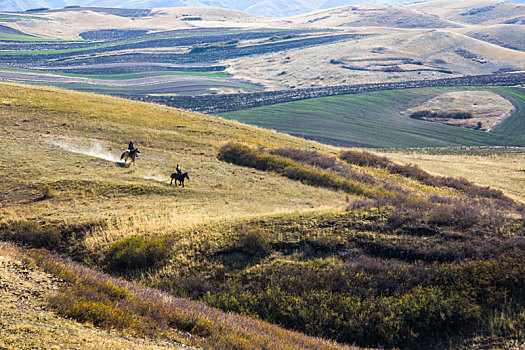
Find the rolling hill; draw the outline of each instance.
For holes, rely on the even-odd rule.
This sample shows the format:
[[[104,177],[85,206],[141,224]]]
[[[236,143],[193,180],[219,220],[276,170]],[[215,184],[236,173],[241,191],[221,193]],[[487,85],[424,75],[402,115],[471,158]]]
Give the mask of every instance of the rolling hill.
[[[220,0],[209,1],[193,0],[178,0],[174,1],[158,0],[100,0],[96,1],[92,0],[73,1],[67,0],[40,0],[36,1],[18,0],[2,0],[0,3],[0,8],[5,11],[24,11],[29,9],[42,8],[60,8],[73,5],[86,7],[91,6],[134,8],[142,9],[145,8],[184,7],[213,7],[231,9],[269,17],[285,17],[313,11],[319,9],[329,8],[358,3],[381,3],[381,1],[366,0],[362,1],[350,0],[331,0],[318,2],[310,0],[283,1],[281,0],[246,0],[242,1]],[[414,1],[406,0],[396,0],[395,4],[406,4]],[[389,3],[394,3],[390,0]]]
[[[461,23],[479,25],[504,24],[510,24],[523,23],[519,21],[525,15],[525,7],[518,2],[504,2],[489,0],[476,1],[464,0],[452,2],[445,0],[436,0],[438,1],[425,2],[409,5],[409,7],[425,13],[436,15],[447,19]]]
[[[0,348],[53,347],[175,349],[354,349],[361,348],[448,349],[524,348],[525,321],[525,193],[523,189],[525,156],[525,96],[523,82],[522,4],[491,1],[443,1],[407,5],[351,4],[338,1],[208,1],[205,8],[200,0],[170,2],[185,7],[148,9],[142,6],[166,6],[166,1],[108,1],[103,7],[79,7],[0,14],[0,80],[0,112]],[[215,116],[104,95],[116,95],[144,101],[201,101],[204,111],[226,105],[237,110]],[[130,139],[141,152],[133,165],[120,159]],[[189,175],[184,187],[168,180],[178,164]],[[275,15],[317,11],[285,18],[262,17],[237,10]],[[339,147],[385,147],[374,152]],[[13,0],[3,8],[27,4]],[[30,5],[47,7],[48,2],[34,2]]]
[[[523,323],[523,206],[499,190],[462,179],[431,174],[417,167],[399,164],[370,153],[340,149],[214,117],[139,102],[42,87],[0,84],[0,113],[4,122],[0,128],[3,144],[0,160],[1,187],[0,240],[20,244],[17,248],[5,243],[0,246],[2,281],[0,312],[12,321],[0,325],[6,346],[29,347],[32,343],[19,332],[23,328],[42,335],[41,344],[54,344],[47,330],[69,329],[68,343],[83,336],[83,344],[126,337],[131,347],[138,342],[144,347],[187,347],[227,349],[317,349],[350,348],[349,344],[413,349],[434,346],[477,348],[488,339],[494,344],[521,344],[518,331]],[[131,138],[142,152],[133,166],[119,162],[119,156]],[[177,163],[190,175],[185,187],[169,186],[168,178]],[[20,299],[28,313],[13,313],[12,304]],[[486,163],[483,169],[498,172],[498,165]],[[14,282],[24,279],[23,290]],[[337,340],[333,343],[316,337]]]
[[[281,145],[319,147],[298,139],[202,115],[117,99],[64,91],[1,84],[2,139],[6,140],[0,163],[2,202],[0,228],[2,240],[14,238],[16,230],[22,234],[32,232],[42,244],[26,242],[33,247],[48,247],[65,256],[75,257],[93,267],[86,259],[98,259],[73,242],[51,248],[63,223],[68,237],[87,243],[105,250],[114,242],[131,237],[166,237],[205,225],[255,216],[333,207],[344,203],[344,194],[335,202],[332,191],[299,184],[277,176],[267,176],[223,163],[215,158],[219,146],[228,140],[254,141],[267,146]],[[9,319],[9,324],[2,322],[2,345],[18,348],[28,348],[33,344],[19,334],[23,328],[43,335],[40,345],[51,346],[56,341],[47,330],[69,330],[67,342],[80,341],[88,347],[99,339],[110,346],[122,336],[129,337],[119,348],[134,348],[134,344],[147,348],[162,348],[188,344],[204,348],[244,347],[248,344],[271,344],[276,349],[287,347],[336,348],[340,346],[261,323],[260,334],[255,337],[253,320],[242,316],[236,319],[200,304],[142,291],[138,285],[123,285],[121,281],[101,274],[93,281],[94,270],[82,270],[57,258],[19,249],[15,252],[3,244],[0,255],[8,260],[8,267],[14,259],[13,280],[0,280],[7,291],[1,303],[2,320]],[[33,291],[35,281],[28,281],[23,292],[14,290],[16,278],[20,278],[31,267],[31,277],[46,271],[42,286],[50,280],[53,288]],[[130,167],[117,162],[123,143],[127,144],[129,137],[142,151],[142,158]],[[191,174],[185,189],[167,186],[169,176],[177,162]],[[59,291],[76,297],[77,310],[58,310],[50,300]],[[162,300],[164,310],[172,308],[175,313],[168,321],[165,313],[145,315],[141,308],[149,308]],[[13,303],[25,296],[30,298],[23,305],[29,313],[13,312]],[[98,330],[65,320],[63,316],[97,325]],[[267,198],[259,196],[266,204],[252,202],[254,193],[267,193]],[[139,327],[159,322],[156,332]],[[73,291],[68,287],[84,285],[86,289]],[[82,316],[82,304],[91,312]],[[114,299],[119,289],[125,297]],[[64,298],[57,305],[69,305]],[[145,236],[139,232],[145,229],[150,233]],[[96,224],[108,220],[109,226]],[[116,289],[103,289],[114,284]],[[124,299],[131,302],[122,307]],[[120,224],[129,227],[121,231]],[[42,190],[47,193],[42,200]]]
[[[0,15],[5,24],[0,35],[0,78],[9,81],[113,95],[177,106],[170,101],[186,101],[186,97],[205,96],[199,107],[222,100],[252,106],[271,94],[296,95],[293,99],[316,97],[314,91],[325,89],[348,89],[364,83],[386,84],[409,81],[438,82],[444,79],[491,74],[497,79],[508,73],[525,71],[525,55],[521,40],[522,24],[503,24],[521,14],[520,5],[483,2],[485,10],[477,11],[471,2],[449,3],[442,1],[438,4],[424,3],[407,6],[381,5],[350,5],[282,19],[265,18],[232,10],[208,8],[177,8],[138,10],[110,8],[76,8]],[[419,96],[409,93],[399,93],[403,101],[393,101],[398,93],[390,92],[373,99],[377,105],[366,102],[359,111],[344,101],[345,109],[337,108],[338,116],[326,116],[327,124],[300,124],[294,111],[276,106],[259,110],[272,114],[272,122],[266,117],[256,120],[260,125],[334,144],[401,147],[460,145],[522,145],[517,125],[496,127],[491,134],[410,120],[399,116],[399,110],[383,113],[383,101],[392,101],[391,106],[417,104]],[[352,121],[358,115],[371,122],[353,132],[346,127],[337,128],[349,120],[343,112],[352,110]],[[387,119],[400,127],[381,140],[375,134],[386,135]],[[247,111],[234,114],[241,120],[252,112]],[[368,99],[369,95],[339,99]],[[315,129],[303,130],[308,125],[316,125]],[[181,105],[189,110],[196,106]],[[509,85],[521,84],[510,80]],[[303,103],[317,104],[317,100]]]
[[[381,5],[357,5],[345,6],[282,19],[265,18],[231,10],[212,8],[178,8],[136,11],[125,9],[97,8],[74,8],[15,15],[3,14],[5,33],[1,34],[0,64],[4,67],[43,70],[48,72],[93,74],[119,74],[134,71],[160,71],[215,70],[230,74],[232,79],[221,79],[214,88],[210,81],[203,84],[197,80],[191,85],[208,85],[197,93],[222,93],[248,91],[256,87],[268,90],[317,87],[352,84],[445,78],[482,74],[520,71],[525,69],[521,40],[522,26],[514,20],[520,16],[520,4],[506,3],[502,5],[488,1],[483,6],[496,9],[475,12],[472,2],[457,3],[439,2],[440,6],[424,3],[407,6]],[[153,93],[170,94],[169,87],[152,88]],[[245,89],[236,83],[256,84]],[[458,14],[472,12],[468,20]],[[18,82],[32,82],[20,75]],[[13,79],[11,72],[3,79]],[[102,86],[101,92],[112,92]],[[179,95],[181,89],[170,92]],[[190,88],[187,94],[192,94],[195,89]]]

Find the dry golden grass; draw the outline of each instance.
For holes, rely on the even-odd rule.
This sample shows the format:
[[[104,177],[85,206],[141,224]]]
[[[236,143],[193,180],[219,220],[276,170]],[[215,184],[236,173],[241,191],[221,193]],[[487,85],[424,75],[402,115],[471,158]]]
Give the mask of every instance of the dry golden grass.
[[[415,164],[432,173],[445,176],[462,177],[480,185],[493,187],[501,190],[517,201],[525,201],[525,150],[514,149],[514,152],[488,152],[488,155],[467,154],[447,154],[425,154],[428,152],[408,151],[401,151],[384,153],[375,152],[386,156],[396,162],[406,164],[406,163]]]
[[[302,184],[269,171],[264,172],[219,161],[216,156],[221,146],[228,142],[242,142],[251,146],[271,148],[289,146],[333,156],[341,153],[339,149],[212,117],[154,105],[73,92],[0,83],[0,116],[4,122],[0,128],[0,138],[6,141],[0,154],[0,175],[4,181],[0,185],[0,223],[15,220],[47,223],[59,228],[91,223],[85,231],[53,231],[63,235],[84,234],[77,246],[75,239],[68,236],[69,247],[56,249],[78,254],[83,261],[92,261],[104,269],[109,246],[133,235],[165,238],[171,243],[169,258],[155,269],[135,271],[128,277],[175,292],[173,288],[181,286],[181,294],[185,292],[183,283],[193,283],[190,277],[203,277],[194,283],[207,282],[206,268],[219,275],[230,261],[214,259],[239,245],[244,228],[264,223],[267,243],[293,243],[304,239],[332,247],[349,242],[345,234],[338,238],[333,222],[348,214],[344,209],[356,198],[342,192]],[[349,164],[350,170],[371,175],[378,186],[390,185],[394,193],[409,193],[411,198],[420,199],[422,204],[431,193],[454,197],[460,193],[448,187],[435,188],[406,177],[391,174],[384,169],[363,167]],[[294,253],[287,256],[277,251],[259,260],[247,261],[246,269],[254,271],[274,260],[278,262],[302,258]],[[131,139],[142,151],[135,165],[125,166],[115,161]],[[29,326],[19,327],[16,322],[4,326],[11,342],[30,347],[34,344],[21,332]],[[185,188],[168,186],[169,175],[177,163],[191,174]],[[388,230],[384,234],[372,232],[357,237],[364,240],[383,239],[385,243],[397,241],[396,235]],[[14,312],[17,299],[6,299],[5,314],[14,319],[36,323],[33,319],[16,318]],[[49,340],[49,348],[54,346],[50,336],[57,328],[35,326],[38,330],[30,330]],[[3,248],[1,255],[20,260],[13,249]],[[74,328],[56,317],[56,327]],[[121,339],[97,335],[101,342]],[[36,283],[40,275],[35,274],[26,283]],[[425,235],[423,248],[432,248]],[[324,221],[321,230],[314,230],[319,221]],[[403,160],[402,155],[395,153],[392,159]],[[85,275],[97,274],[82,267]],[[406,245],[417,241],[407,237]],[[284,224],[291,230],[278,230]],[[34,289],[32,285],[27,286],[28,294]],[[224,320],[223,315],[214,311],[218,318]],[[278,330],[281,338],[289,335]],[[28,230],[34,235],[46,233]],[[482,184],[469,175],[464,177]],[[352,226],[345,233],[354,234]],[[158,346],[153,343],[142,343],[146,346]],[[369,209],[376,214],[382,209]],[[446,236],[435,235],[444,241]],[[192,308],[198,304],[188,302]]]
[[[280,176],[245,168],[241,168],[216,160],[218,149],[223,143],[234,140],[257,146],[274,147],[286,145],[331,151],[336,149],[284,135],[208,116],[158,106],[106,97],[42,88],[30,88],[19,85],[2,84],[0,88],[0,98],[4,102],[0,108],[0,116],[4,122],[0,130],[0,136],[6,141],[0,156],[0,174],[4,180],[0,186],[2,190],[0,219],[24,219],[71,222],[107,220],[108,228],[86,239],[94,248],[134,234],[147,235],[162,235],[191,228],[204,223],[225,221],[262,215],[326,208],[340,208],[345,205],[346,194],[304,185]],[[101,158],[117,160],[131,138],[142,152],[135,164],[128,167],[120,166],[114,161]],[[185,188],[169,186],[169,177],[178,162],[190,176]],[[44,183],[52,187],[53,198],[40,200]]]
[[[83,324],[60,317],[48,309],[47,298],[57,291],[62,282],[58,279],[37,269],[25,256],[21,250],[5,243],[0,242],[0,348],[10,350],[43,348],[48,349],[155,349],[191,349],[187,347],[180,347],[176,344],[164,344],[103,331],[88,324]]]

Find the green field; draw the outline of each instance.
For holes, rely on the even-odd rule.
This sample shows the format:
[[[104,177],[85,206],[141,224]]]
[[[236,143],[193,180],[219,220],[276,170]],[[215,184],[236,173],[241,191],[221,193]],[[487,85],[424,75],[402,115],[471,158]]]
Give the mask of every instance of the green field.
[[[15,22],[19,20],[36,20],[49,21],[49,19],[41,17],[33,16],[14,15],[10,14],[9,15],[5,14],[0,14],[0,22]]]
[[[78,74],[58,72],[43,71],[39,70],[5,67],[0,67],[1,70],[28,73],[33,73],[49,75],[53,75],[71,77],[77,77],[101,80],[127,80],[151,77],[169,75],[177,75],[198,76],[218,78],[226,78],[231,76],[224,72],[210,72],[188,71],[153,71],[129,73],[107,74]]]
[[[520,88],[438,87],[440,88],[429,88],[383,91],[351,95],[332,96],[291,102],[218,114],[223,118],[233,120],[327,143],[346,146],[385,147],[432,147],[455,146],[509,145],[520,146],[525,145],[525,110],[525,90]],[[459,90],[486,90],[497,93],[511,101],[516,106],[516,112],[489,133],[453,126],[411,119],[400,114],[405,109],[419,104],[426,100],[446,92]]]
[[[37,37],[26,35],[17,34],[5,33],[0,33],[0,41],[10,41],[31,42],[53,42],[60,41],[62,40],[49,39]]]

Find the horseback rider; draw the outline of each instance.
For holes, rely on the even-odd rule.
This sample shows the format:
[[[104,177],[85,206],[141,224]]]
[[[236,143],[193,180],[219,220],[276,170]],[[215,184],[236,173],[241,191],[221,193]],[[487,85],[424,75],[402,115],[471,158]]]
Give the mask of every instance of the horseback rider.
[[[130,141],[128,145],[128,148],[131,153],[134,149],[135,149],[132,141]]]
[[[176,169],[176,170],[178,174],[182,174],[181,168],[180,168],[179,164],[177,164]]]

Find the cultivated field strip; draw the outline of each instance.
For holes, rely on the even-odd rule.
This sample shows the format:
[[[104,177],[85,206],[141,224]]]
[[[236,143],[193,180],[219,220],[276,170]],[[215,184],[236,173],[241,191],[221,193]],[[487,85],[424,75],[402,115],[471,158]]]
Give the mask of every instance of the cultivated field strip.
[[[525,83],[525,73],[507,73],[505,74],[494,74],[430,80],[418,80],[402,82],[378,83],[333,86],[325,87],[272,91],[247,94],[227,94],[219,96],[209,96],[182,98],[175,96],[149,96],[145,97],[121,96],[123,97],[162,104],[169,106],[205,113],[220,113],[276,104],[321,97],[379,91],[429,87],[466,86],[515,86]]]

